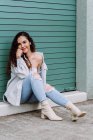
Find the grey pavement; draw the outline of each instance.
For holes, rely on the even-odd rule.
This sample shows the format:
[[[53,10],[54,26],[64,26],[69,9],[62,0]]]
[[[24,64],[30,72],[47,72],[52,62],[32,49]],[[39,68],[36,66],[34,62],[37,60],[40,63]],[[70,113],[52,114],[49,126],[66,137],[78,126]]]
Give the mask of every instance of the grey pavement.
[[[10,116],[0,117],[0,140],[93,140],[93,100],[89,100],[91,101],[88,101],[76,104],[79,108],[85,111],[87,111],[87,115],[83,118],[81,118],[76,122],[72,122],[71,119],[70,113],[65,108],[61,107],[55,107],[53,108],[58,115],[62,117],[63,117],[63,121],[56,121],[44,120],[40,118],[40,110],[31,112],[14,115]]]

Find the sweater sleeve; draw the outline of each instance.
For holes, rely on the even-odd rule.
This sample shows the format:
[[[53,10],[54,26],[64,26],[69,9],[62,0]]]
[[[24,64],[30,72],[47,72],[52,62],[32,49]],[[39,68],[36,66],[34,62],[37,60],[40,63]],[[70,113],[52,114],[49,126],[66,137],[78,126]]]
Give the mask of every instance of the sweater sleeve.
[[[46,64],[44,60],[44,54],[43,57],[43,62],[41,68],[41,75],[44,85],[46,85],[46,74],[48,69]]]
[[[17,67],[13,67],[15,66],[11,65],[11,74],[15,74],[16,75],[20,78],[22,79],[26,77],[29,73],[29,70],[26,64],[23,59],[24,58],[20,58],[18,59],[17,60]]]

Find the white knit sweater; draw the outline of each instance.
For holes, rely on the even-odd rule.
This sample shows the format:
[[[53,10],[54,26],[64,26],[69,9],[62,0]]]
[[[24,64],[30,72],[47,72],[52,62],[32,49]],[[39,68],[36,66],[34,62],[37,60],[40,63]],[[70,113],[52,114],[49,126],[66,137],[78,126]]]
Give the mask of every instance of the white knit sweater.
[[[6,92],[4,94],[3,98],[4,100],[5,95],[9,103],[15,106],[19,106],[20,104],[21,95],[22,85],[24,78],[25,78],[29,75],[30,71],[27,66],[25,62],[22,57],[18,59],[17,60],[17,67],[11,66],[11,77],[7,84]],[[43,60],[43,62],[41,68],[41,77],[45,86],[46,83],[46,73],[47,67],[44,61],[44,58],[43,53],[38,52],[41,56],[42,54]]]

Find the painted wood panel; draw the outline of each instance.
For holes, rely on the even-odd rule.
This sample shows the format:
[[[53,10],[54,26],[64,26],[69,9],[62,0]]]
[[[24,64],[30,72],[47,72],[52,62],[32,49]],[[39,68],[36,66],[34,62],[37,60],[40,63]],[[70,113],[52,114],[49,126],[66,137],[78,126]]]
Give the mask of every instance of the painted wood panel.
[[[49,69],[47,75],[47,81],[54,86],[60,91],[76,90],[75,89],[75,85],[76,79],[75,75],[76,71],[75,72],[76,60],[76,0],[44,0],[6,0],[0,0],[0,100],[2,100],[2,96],[5,90],[8,77],[6,74],[6,69],[8,58],[10,48],[13,37],[20,31],[26,31],[33,37],[35,44],[36,42],[37,51],[39,51],[44,52],[45,58],[45,60],[47,64]]]

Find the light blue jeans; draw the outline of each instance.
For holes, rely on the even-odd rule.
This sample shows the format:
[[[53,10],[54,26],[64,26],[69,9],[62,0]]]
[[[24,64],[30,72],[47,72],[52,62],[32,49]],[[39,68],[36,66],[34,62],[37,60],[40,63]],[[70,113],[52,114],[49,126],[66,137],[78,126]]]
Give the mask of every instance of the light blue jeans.
[[[65,108],[66,104],[68,104],[69,100],[65,97],[64,96],[64,95],[55,89],[52,90],[48,92],[45,92],[42,79],[41,80],[36,78],[31,74],[24,79],[22,87],[21,100],[20,102],[23,103],[28,103],[41,102],[47,99],[47,97],[57,104],[60,105],[64,106]]]

